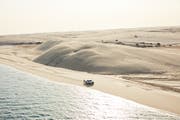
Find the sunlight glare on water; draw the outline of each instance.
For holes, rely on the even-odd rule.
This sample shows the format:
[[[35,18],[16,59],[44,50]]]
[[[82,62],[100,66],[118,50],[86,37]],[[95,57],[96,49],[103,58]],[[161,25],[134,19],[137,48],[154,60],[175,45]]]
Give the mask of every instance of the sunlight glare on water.
[[[168,113],[148,107],[141,105],[131,101],[127,100],[97,91],[72,85],[63,84],[54,82],[22,72],[10,67],[4,65],[0,65],[0,86],[1,84],[0,91],[0,120],[23,119],[27,120],[32,119],[47,119],[51,120],[60,119],[90,120],[94,119],[99,120],[132,120],[136,119],[145,120],[150,120],[154,119],[161,120],[180,120],[179,116],[174,114]]]

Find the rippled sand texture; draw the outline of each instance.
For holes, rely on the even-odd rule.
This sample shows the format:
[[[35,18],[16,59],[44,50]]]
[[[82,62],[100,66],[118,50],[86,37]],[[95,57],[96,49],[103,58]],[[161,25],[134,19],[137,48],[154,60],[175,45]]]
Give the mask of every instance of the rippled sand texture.
[[[158,110],[141,105],[131,101],[126,100],[122,98],[116,97],[103,93],[97,91],[79,87],[71,85],[61,84],[54,82],[49,81],[35,76],[29,75],[26,73],[18,71],[15,69],[2,65],[0,65],[0,77],[1,75],[0,84],[1,84],[0,91],[0,119],[50,119],[54,120],[59,119],[83,119],[90,120],[95,119],[100,120],[98,119],[105,120],[116,120],[114,119],[122,120],[126,119],[131,120],[137,119],[146,120],[152,119],[163,120],[176,120],[180,119],[179,116],[168,113]]]
[[[82,86],[82,79],[92,79],[96,82],[92,88],[105,92],[127,98],[135,101],[141,103],[180,114],[180,94],[179,96],[180,88],[180,27],[162,27],[160,28],[125,29],[94,31],[75,32],[55,33],[47,33],[24,35],[18,35],[0,36],[0,63],[7,64],[26,71],[45,77],[49,79],[58,81]]]

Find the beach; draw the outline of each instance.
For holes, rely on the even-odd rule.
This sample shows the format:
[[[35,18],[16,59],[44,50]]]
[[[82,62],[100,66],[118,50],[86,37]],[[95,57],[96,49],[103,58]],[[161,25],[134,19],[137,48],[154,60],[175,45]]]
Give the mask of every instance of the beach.
[[[167,120],[171,119],[174,120],[178,120],[179,116],[176,114],[153,108],[119,97],[105,93],[95,90],[70,84],[66,84],[50,80],[27,73],[28,72],[21,71],[9,66],[0,64],[0,77],[1,75],[0,84],[1,84],[0,91],[0,119],[62,119],[84,119],[88,120],[97,119],[106,120],[113,119],[132,119],[130,120],[139,119],[144,119],[142,120],[150,119]]]
[[[83,82],[84,79],[92,79],[96,84],[89,89],[94,89],[117,96],[119,96],[136,102],[142,104],[159,109],[178,114],[180,114],[180,85],[180,62],[179,64],[180,56],[180,29],[177,27],[172,27],[170,28],[125,29],[97,31],[74,32],[56,33],[46,33],[23,35],[17,35],[1,36],[0,39],[1,44],[0,49],[0,64],[8,65],[20,70],[28,72],[32,74],[58,82],[76,85],[84,87]]]

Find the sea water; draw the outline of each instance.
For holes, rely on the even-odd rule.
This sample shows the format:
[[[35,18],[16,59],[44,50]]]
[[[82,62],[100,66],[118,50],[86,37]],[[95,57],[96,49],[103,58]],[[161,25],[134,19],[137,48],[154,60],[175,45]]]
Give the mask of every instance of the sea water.
[[[94,90],[88,88],[80,87],[72,85],[58,83],[23,72],[17,70],[13,68],[4,65],[0,65],[0,120],[35,120],[67,120],[71,119],[76,120],[137,120],[135,119],[142,120],[180,120],[180,116],[145,106],[125,99],[107,94]]]

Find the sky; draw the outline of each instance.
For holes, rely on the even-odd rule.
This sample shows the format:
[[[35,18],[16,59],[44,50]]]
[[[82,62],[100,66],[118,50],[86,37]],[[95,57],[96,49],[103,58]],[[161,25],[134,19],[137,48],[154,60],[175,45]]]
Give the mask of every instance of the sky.
[[[180,0],[0,0],[0,35],[7,34],[16,34],[33,33],[50,32],[73,31],[105,29],[124,28],[144,27],[167,26],[173,26],[180,25]]]

